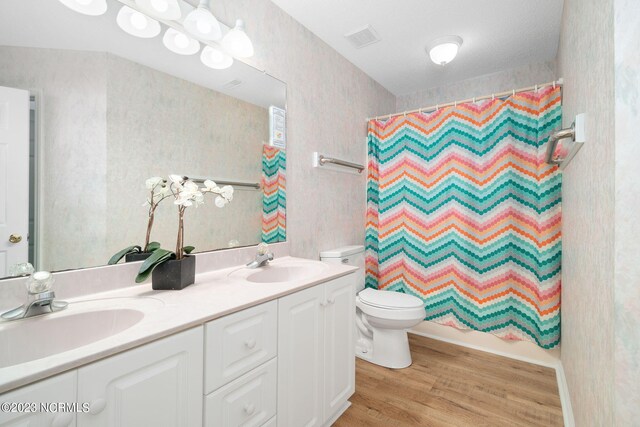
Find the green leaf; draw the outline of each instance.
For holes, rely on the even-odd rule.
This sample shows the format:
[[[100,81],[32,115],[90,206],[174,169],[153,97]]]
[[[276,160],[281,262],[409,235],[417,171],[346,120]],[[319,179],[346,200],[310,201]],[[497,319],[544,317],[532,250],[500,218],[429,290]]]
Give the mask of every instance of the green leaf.
[[[123,257],[130,253],[137,253],[141,252],[141,247],[136,245],[137,246],[130,246],[118,252],[112,256],[108,262],[108,266],[109,265],[117,264]]]
[[[194,246],[185,246],[184,245],[183,250],[186,254],[190,254],[195,248]]]
[[[136,283],[140,283],[145,281],[156,267],[162,263],[170,259],[175,258],[175,253],[161,248],[157,248],[151,255],[151,256],[144,261],[141,266],[135,280]]]
[[[153,252],[161,247],[161,245],[159,242],[153,241],[154,242],[150,242],[147,246],[147,252]]]

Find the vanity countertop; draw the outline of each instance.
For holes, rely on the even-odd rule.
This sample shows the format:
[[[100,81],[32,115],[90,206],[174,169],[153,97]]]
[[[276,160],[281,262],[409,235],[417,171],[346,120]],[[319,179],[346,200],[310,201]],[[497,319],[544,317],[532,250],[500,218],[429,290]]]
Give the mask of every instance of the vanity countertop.
[[[29,319],[0,323],[0,334],[12,328],[23,328],[31,323],[29,330],[37,330],[37,322],[45,322],[58,317],[71,316],[83,312],[128,308],[144,313],[144,317],[132,327],[116,334],[74,349],[45,356],[36,360],[0,368],[0,393],[49,377],[188,329],[235,312],[270,301],[295,292],[356,271],[356,267],[291,257],[283,257],[271,262],[269,266],[254,270],[239,266],[198,274],[194,284],[180,291],[153,291],[150,283],[126,287],[116,290],[69,299],[69,308],[63,311]],[[289,267],[296,269],[309,269],[310,273],[301,278],[284,282],[254,283],[244,279],[253,272],[270,268]],[[0,351],[0,366],[8,365],[1,360],[11,353],[10,346],[23,344],[5,340],[2,344],[6,348]],[[29,343],[31,339],[37,345],[38,336],[26,336],[23,341]],[[75,339],[72,327],[66,330],[68,339]],[[86,326],[82,332],[87,335]]]

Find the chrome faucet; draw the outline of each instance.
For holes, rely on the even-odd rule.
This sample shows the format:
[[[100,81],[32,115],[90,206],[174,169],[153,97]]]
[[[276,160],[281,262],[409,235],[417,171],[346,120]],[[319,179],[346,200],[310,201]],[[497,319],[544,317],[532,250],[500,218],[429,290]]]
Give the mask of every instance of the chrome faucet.
[[[265,266],[270,261],[274,260],[274,254],[268,252],[268,245],[265,243],[260,243],[257,247],[258,251],[257,252],[256,258],[252,261],[246,264],[246,267],[252,269]]]
[[[53,312],[64,310],[68,305],[67,301],[55,301],[55,294],[51,289],[54,279],[50,272],[40,271],[32,274],[27,280],[28,299],[26,303],[21,306],[5,312],[1,316],[3,320],[16,320]]]

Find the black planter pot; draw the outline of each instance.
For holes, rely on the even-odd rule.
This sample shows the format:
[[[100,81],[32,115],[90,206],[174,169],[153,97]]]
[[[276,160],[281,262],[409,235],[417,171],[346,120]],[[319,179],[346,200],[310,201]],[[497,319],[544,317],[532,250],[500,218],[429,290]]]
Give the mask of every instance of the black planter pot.
[[[195,256],[186,256],[181,260],[171,260],[164,262],[156,267],[152,273],[152,288],[155,290],[180,290],[194,283],[195,279],[195,264],[196,266]]]
[[[151,256],[152,252],[138,252],[134,253],[130,253],[125,255],[125,262],[129,262],[142,261],[146,260],[149,256]]]

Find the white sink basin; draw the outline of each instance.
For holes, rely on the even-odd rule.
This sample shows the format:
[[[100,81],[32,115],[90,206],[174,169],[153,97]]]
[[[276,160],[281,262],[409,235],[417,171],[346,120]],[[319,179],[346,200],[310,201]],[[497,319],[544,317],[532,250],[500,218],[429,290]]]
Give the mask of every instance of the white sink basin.
[[[281,264],[273,263],[261,268],[253,269],[244,268],[231,273],[231,276],[245,280],[254,283],[274,283],[291,282],[306,279],[315,275],[328,267],[324,263],[311,261],[302,263],[283,263]]]
[[[62,311],[30,318],[0,323],[0,369],[39,359],[78,348],[115,335],[132,327],[141,321],[144,317],[144,312],[132,307],[122,307],[122,302],[112,300],[107,303],[121,307],[105,308],[105,300],[70,303],[68,310]],[[126,305],[133,306],[137,303],[142,306],[163,305],[161,301],[155,300],[151,303],[148,299],[144,301],[136,301]]]

